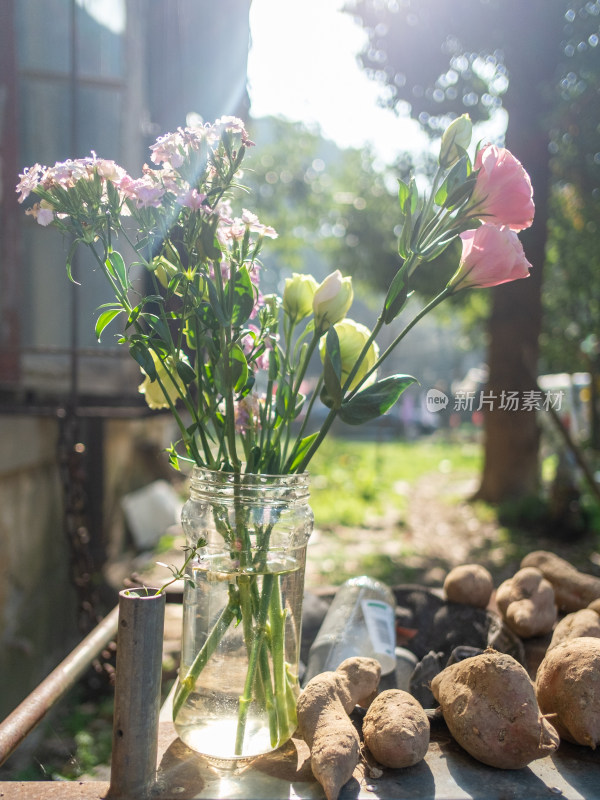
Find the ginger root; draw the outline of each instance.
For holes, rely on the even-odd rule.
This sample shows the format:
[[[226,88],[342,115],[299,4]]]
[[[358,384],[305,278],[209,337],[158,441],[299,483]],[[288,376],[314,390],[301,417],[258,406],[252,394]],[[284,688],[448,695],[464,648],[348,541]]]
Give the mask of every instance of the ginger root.
[[[508,627],[521,638],[528,638],[549,633],[552,629],[557,617],[557,611],[553,587],[543,576],[539,570],[532,567],[527,567],[519,570],[512,578],[505,581],[499,586],[496,595],[496,601],[499,609]]]
[[[375,696],[380,681],[381,669],[378,661],[370,658],[354,657],[345,660],[336,670],[322,673],[310,680],[298,698],[297,711],[299,729],[311,752],[311,767],[314,776],[324,788],[327,800],[336,800],[342,787],[352,776],[354,770],[360,759],[360,738],[348,715],[357,704],[367,706]]]

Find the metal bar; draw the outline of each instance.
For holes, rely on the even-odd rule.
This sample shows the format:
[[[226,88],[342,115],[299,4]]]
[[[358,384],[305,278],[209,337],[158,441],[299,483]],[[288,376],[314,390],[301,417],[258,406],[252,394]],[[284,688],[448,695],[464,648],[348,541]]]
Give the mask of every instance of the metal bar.
[[[0,725],[0,765],[7,759],[44,717],[51,707],[66,694],[89,667],[93,660],[117,634],[118,608],[116,606],[47,677]]]
[[[157,594],[155,589],[130,589],[119,592],[119,614],[111,771],[110,796],[116,798],[134,798],[138,800],[149,797],[155,787],[157,767],[158,737],[164,624],[165,593]]]

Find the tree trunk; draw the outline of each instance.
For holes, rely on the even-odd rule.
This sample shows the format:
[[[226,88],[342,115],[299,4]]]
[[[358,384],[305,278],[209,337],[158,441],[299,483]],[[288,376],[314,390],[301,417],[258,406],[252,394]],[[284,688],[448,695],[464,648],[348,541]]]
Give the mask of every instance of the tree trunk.
[[[484,420],[485,441],[483,474],[476,498],[495,503],[536,494],[539,485],[538,451],[540,435],[536,412],[526,408],[527,393],[536,391],[538,344],[542,314],[541,297],[542,275],[545,252],[550,178],[547,125],[551,101],[550,83],[555,76],[562,28],[562,5],[544,0],[506,0],[506,17],[516,21],[506,60],[510,70],[510,85],[504,103],[509,116],[507,146],[529,173],[533,184],[536,215],[533,226],[520,236],[532,268],[530,278],[497,287],[493,291],[492,311],[488,326],[489,340],[488,363],[489,371]],[[518,406],[514,411],[500,406],[510,392],[516,392]],[[532,45],[543,34],[547,46]]]

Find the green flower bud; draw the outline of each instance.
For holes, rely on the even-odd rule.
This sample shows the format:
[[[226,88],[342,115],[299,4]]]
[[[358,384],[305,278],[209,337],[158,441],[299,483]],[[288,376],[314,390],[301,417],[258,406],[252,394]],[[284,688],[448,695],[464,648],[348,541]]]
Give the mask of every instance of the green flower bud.
[[[176,266],[163,256],[157,256],[150,263],[150,268],[155,274],[158,280],[163,287],[167,288],[170,280],[176,274],[178,270]]]
[[[306,274],[293,273],[291,278],[286,278],[283,296],[283,308],[286,315],[291,319],[297,322],[307,317],[312,313],[313,303],[313,298],[318,287],[318,283],[312,275]]]
[[[350,319],[345,319],[333,325],[339,340],[341,364],[341,383],[343,387],[371,333],[367,327]],[[376,362],[379,356],[379,349],[377,344],[373,341],[348,389],[353,390]],[[326,348],[326,338],[322,337],[319,348],[322,360],[324,360]],[[376,376],[374,372],[365,383],[368,385],[375,381]]]
[[[348,277],[343,277],[340,271],[336,270],[325,278],[315,291],[313,302],[313,310],[315,318],[315,326],[317,331],[324,332],[333,324],[342,320],[351,306],[353,298],[352,279]]]
[[[138,388],[139,392],[145,395],[145,399],[150,409],[169,408],[169,404],[165,396],[165,391],[173,404],[180,398],[181,394],[185,394],[186,389],[185,385],[178,375],[174,359],[170,355],[166,358],[164,364],[159,358],[154,351],[149,351],[156,368],[157,375],[164,387],[164,391],[157,379],[152,381],[147,374]],[[175,376],[175,383],[171,377]]]
[[[471,141],[472,133],[472,123],[468,114],[464,114],[452,122],[443,134],[441,144],[439,159],[440,166],[445,169],[449,168],[462,157],[463,151],[467,149]]]

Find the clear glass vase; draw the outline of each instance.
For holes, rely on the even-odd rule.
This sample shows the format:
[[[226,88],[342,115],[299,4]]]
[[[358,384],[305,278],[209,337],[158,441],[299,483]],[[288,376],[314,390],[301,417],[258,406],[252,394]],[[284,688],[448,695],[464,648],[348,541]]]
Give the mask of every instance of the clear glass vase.
[[[188,567],[185,585],[181,666],[173,703],[173,718],[179,737],[190,747],[212,760],[246,759],[274,750],[290,738],[296,727],[296,699],[299,691],[298,670],[306,550],[314,519],[308,501],[308,479],[307,474],[278,476],[234,474],[195,468],[191,479],[190,498],[182,510],[182,520],[188,547],[198,548]]]

